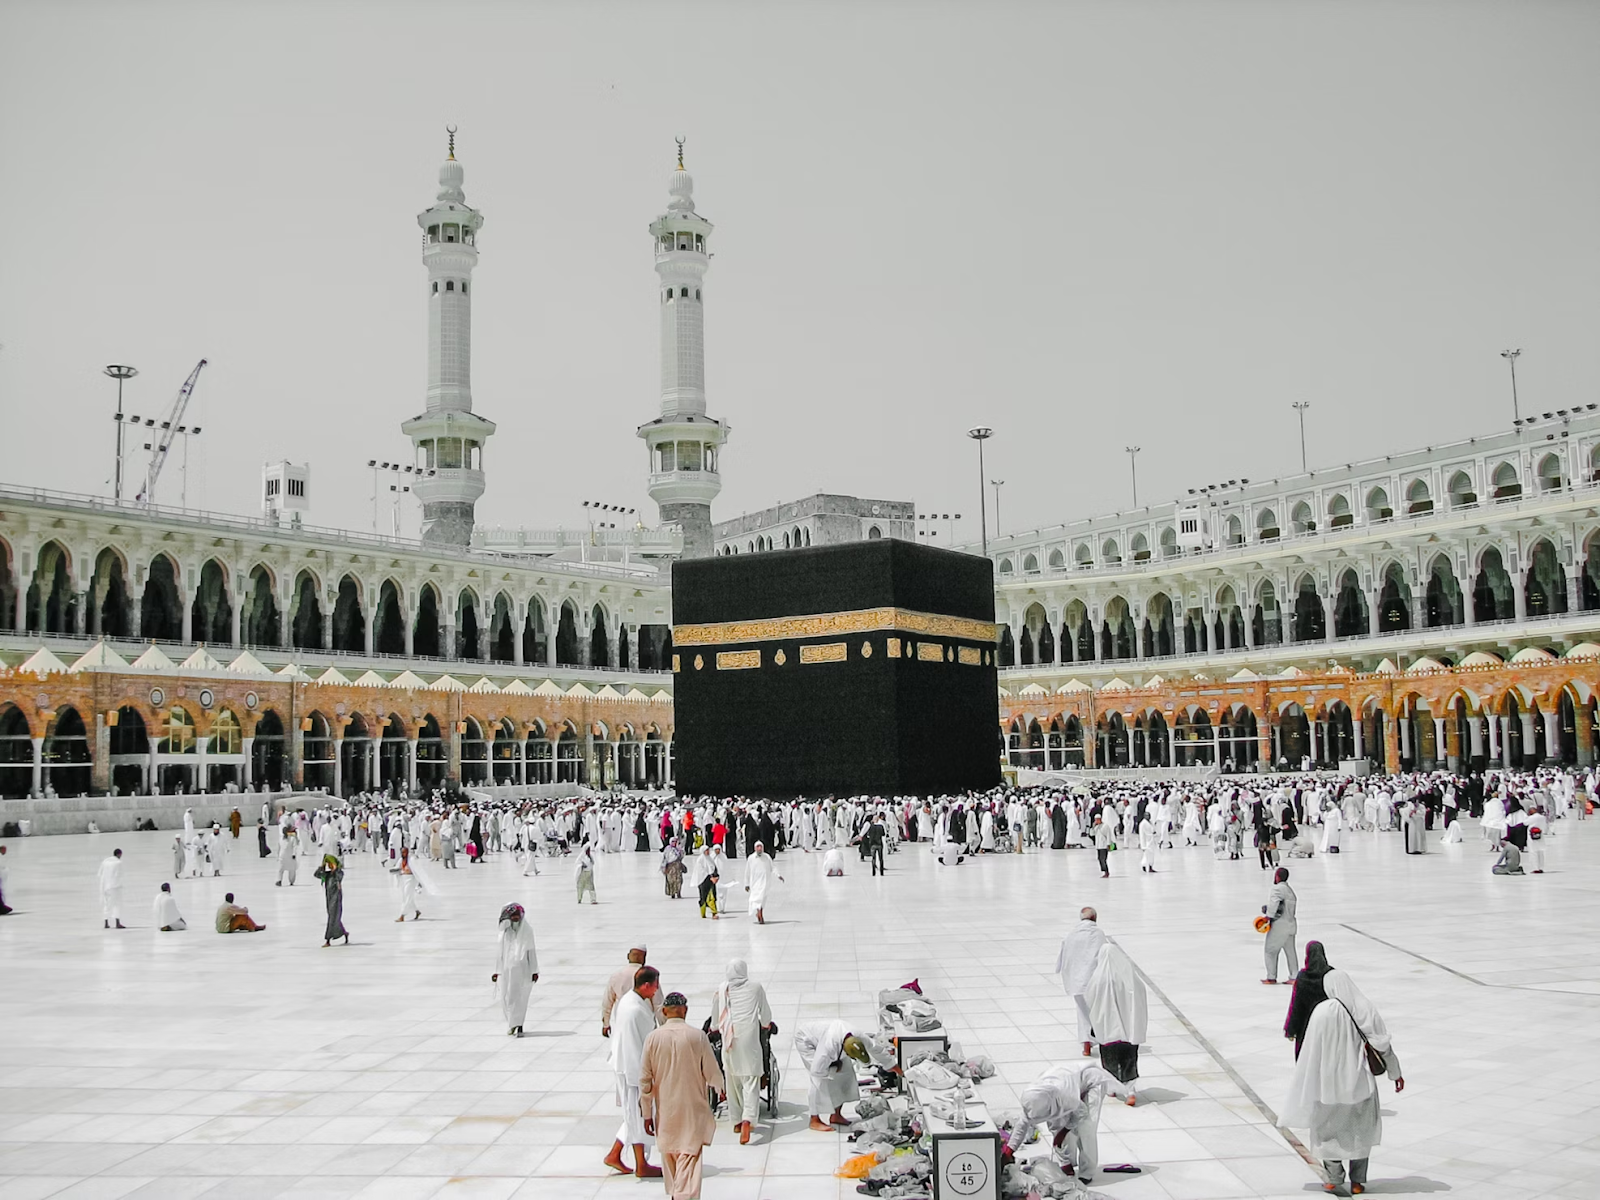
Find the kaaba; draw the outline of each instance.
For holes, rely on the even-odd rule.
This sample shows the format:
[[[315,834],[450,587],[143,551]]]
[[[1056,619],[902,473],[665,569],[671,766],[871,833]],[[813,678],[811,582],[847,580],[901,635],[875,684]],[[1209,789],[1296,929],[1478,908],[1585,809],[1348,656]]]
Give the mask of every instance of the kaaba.
[[[675,562],[672,570],[675,773],[679,794],[764,797],[948,794],[991,787],[1000,781],[993,563],[985,558],[885,539],[839,545]]]

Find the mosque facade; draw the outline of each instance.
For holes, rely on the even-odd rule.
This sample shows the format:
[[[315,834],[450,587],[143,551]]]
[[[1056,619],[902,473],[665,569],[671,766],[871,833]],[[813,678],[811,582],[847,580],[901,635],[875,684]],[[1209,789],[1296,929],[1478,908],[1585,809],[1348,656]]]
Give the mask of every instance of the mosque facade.
[[[639,428],[660,528],[486,529],[475,522],[494,422],[475,411],[471,383],[471,292],[484,214],[468,205],[453,138],[434,202],[420,214],[429,367],[422,411],[404,422],[423,519],[420,541],[306,524],[308,475],[291,464],[268,465],[262,516],[234,517],[0,485],[0,796],[262,785],[348,792],[393,784],[671,783],[673,730],[670,565],[676,559],[919,535],[912,503],[819,495],[712,524],[728,423],[708,414],[704,335],[712,224],[698,212],[681,148],[665,211],[649,226],[661,320],[658,414]],[[1593,761],[1600,666],[1600,410],[1593,404],[1520,421],[1511,432],[1266,481],[1232,480],[1195,489],[1177,502],[991,539],[1000,631],[1000,751],[1015,767],[1045,771],[1163,766],[1242,770],[1306,762],[1378,770]]]

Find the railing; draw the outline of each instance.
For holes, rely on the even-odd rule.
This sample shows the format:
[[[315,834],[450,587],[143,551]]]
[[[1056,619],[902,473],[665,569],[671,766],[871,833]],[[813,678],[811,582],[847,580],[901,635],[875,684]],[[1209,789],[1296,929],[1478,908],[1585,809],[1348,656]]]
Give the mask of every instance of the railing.
[[[1363,633],[1327,638],[1158,655],[1062,661],[1000,668],[1001,681],[1043,675],[1133,672],[1179,663],[1187,670],[1254,662],[1321,657],[1317,649],[1337,645],[1345,656],[1361,649],[1360,643],[1371,643],[1373,652],[1391,654],[1399,650],[1478,641],[1493,643],[1523,638],[1544,639],[1574,633],[1593,633],[1600,639],[1600,608],[1457,624]],[[1479,631],[1490,631],[1488,636],[1478,637]]]
[[[101,496],[0,484],[0,501],[31,503],[89,513],[124,514],[130,517],[154,519],[277,538],[298,538],[428,555],[436,561],[509,561],[525,563],[531,557],[493,549],[467,549],[378,534],[171,506],[118,501]],[[558,560],[547,564],[541,560],[537,568],[561,573],[586,574],[598,577],[657,580],[660,573],[652,566]]]
[[[1374,530],[1436,531],[1454,522],[1479,523],[1491,512],[1498,519],[1530,515],[1534,511],[1592,500],[1600,488],[1600,480],[1578,480],[1556,489],[1466,504],[1417,514],[1397,514],[1385,518],[1367,517],[1364,521],[1338,527],[1293,532],[1267,541],[1244,541],[1135,562],[1098,563],[1077,562],[1025,572],[1019,569],[997,577],[997,585],[1091,577],[1161,574],[1201,564],[1212,570],[1225,558],[1252,559],[1260,557],[1264,549],[1274,553],[1363,540]],[[1073,526],[1061,526],[1040,540],[1015,538],[1002,546],[990,543],[990,559],[1010,556],[1015,560],[1031,552],[1042,557],[1044,542],[1090,535],[1099,537],[1123,530],[1126,526],[1099,526],[1087,521],[1076,533]]]

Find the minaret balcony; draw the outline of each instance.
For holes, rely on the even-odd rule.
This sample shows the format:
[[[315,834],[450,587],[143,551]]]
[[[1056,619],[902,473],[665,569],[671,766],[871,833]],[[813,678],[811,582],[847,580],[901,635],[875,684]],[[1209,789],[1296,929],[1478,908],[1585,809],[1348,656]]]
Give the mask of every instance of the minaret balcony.
[[[709,504],[721,491],[720,473],[711,471],[673,471],[652,473],[648,478],[648,494],[659,504],[684,503],[700,503]]]

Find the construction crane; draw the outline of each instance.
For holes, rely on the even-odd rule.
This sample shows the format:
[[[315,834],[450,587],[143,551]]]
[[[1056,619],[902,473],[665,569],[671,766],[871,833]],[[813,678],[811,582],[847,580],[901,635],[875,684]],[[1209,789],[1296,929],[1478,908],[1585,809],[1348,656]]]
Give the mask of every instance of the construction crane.
[[[154,490],[167,458],[176,431],[188,432],[182,429],[181,423],[201,370],[207,365],[207,360],[201,359],[181,387],[172,405],[161,422],[147,422],[157,427],[156,441],[150,446],[152,454],[144,486],[136,497],[136,502],[143,503],[147,506],[153,502]]]

